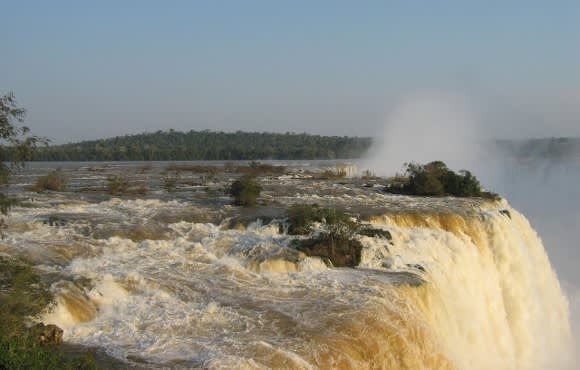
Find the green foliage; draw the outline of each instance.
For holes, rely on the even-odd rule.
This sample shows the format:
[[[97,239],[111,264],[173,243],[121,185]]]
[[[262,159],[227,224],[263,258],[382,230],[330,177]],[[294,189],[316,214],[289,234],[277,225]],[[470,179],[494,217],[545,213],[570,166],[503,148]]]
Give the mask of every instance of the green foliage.
[[[358,224],[352,220],[350,216],[341,210],[325,208],[313,207],[309,210],[306,206],[297,206],[289,211],[290,230],[312,232],[312,224],[315,222],[323,222],[325,227],[323,231],[314,235],[309,238],[295,242],[295,247],[299,250],[310,256],[316,256],[326,258],[336,267],[353,267],[359,265],[361,256],[362,245],[356,237],[358,229]],[[291,224],[297,221],[302,226],[297,228]],[[295,217],[297,209],[299,217]]]
[[[53,161],[98,161],[131,160],[149,161],[154,160],[241,160],[278,159],[324,159],[357,158],[362,156],[371,145],[371,138],[327,136],[300,134],[289,134],[246,132],[240,131],[233,133],[202,131],[181,132],[170,130],[98,140],[40,148],[33,158],[34,160]]]
[[[0,335],[0,369],[23,370],[85,370],[98,369],[93,356],[88,352],[79,357],[73,358],[68,358],[59,348],[40,345],[30,336],[6,338]]]
[[[336,229],[335,231],[341,233],[345,230],[353,227],[353,223],[350,218],[345,212],[335,209],[323,208],[316,205],[294,204],[288,209],[287,214],[289,226],[288,233],[294,235],[305,235],[312,232],[314,223],[325,223],[329,228]]]
[[[51,301],[52,296],[36,272],[28,265],[20,261],[0,256],[0,369],[44,369],[54,370],[59,369],[97,369],[95,363],[86,357],[80,358],[66,358],[58,347],[46,346],[41,345],[25,324],[29,317],[36,315]],[[22,167],[25,160],[29,160],[37,145],[46,141],[36,136],[31,136],[27,127],[17,127],[15,122],[23,122],[25,110],[18,107],[13,94],[9,93],[0,97],[0,184],[6,184],[12,169]],[[0,193],[0,211],[5,215],[8,211],[13,202],[5,193]]]
[[[39,277],[29,265],[17,260],[5,257],[0,257],[0,318],[0,332],[16,336],[20,336],[26,334],[26,329],[22,322],[24,318],[38,313],[51,302],[52,296],[45,285],[44,287]]]
[[[31,316],[37,315],[53,299],[51,294],[36,272],[28,265],[20,261],[5,257],[0,257],[0,318],[0,369],[72,369],[98,369],[90,353],[85,354],[80,357],[66,356],[58,346],[48,345],[41,345],[30,329],[26,326],[25,321]]]
[[[59,170],[55,170],[44,176],[38,177],[35,183],[32,188],[32,190],[37,192],[50,191],[61,191],[65,190],[66,186],[66,179],[63,173]]]
[[[127,177],[123,175],[112,175],[107,177],[106,192],[112,195],[117,195],[124,194],[128,193],[129,189],[129,181]]]
[[[254,206],[256,203],[261,191],[261,187],[259,183],[253,177],[245,176],[237,180],[232,183],[229,191],[230,195],[234,197],[234,204],[236,205],[248,207],[249,206]]]
[[[314,232],[314,223],[319,223],[324,224],[326,230],[336,237],[349,239],[357,235],[363,235],[371,237],[379,237],[391,240],[391,235],[388,231],[380,229],[375,229],[368,225],[357,222],[350,215],[343,211],[336,209],[319,207],[318,205],[294,204],[287,210],[286,214],[288,222],[288,233],[291,235],[306,235]]]
[[[362,245],[356,236],[361,235],[383,238],[389,240],[393,239],[388,231],[373,228],[367,225],[363,225],[353,220],[351,216],[340,210],[319,207],[315,205],[295,204],[287,210],[288,224],[288,234],[303,235],[311,234],[314,230],[314,223],[323,223],[322,231],[313,235],[306,239],[298,239],[294,241],[294,246],[299,250],[310,256],[318,256],[328,259],[336,267],[346,266],[351,267],[357,266],[360,262]]]
[[[18,106],[12,91],[0,97],[0,184],[7,184],[10,173],[13,169],[22,167],[25,161],[30,160],[34,151],[39,143],[45,143],[46,140],[29,134],[29,128],[25,126],[17,126],[17,123],[23,123],[26,111]],[[8,211],[11,204],[10,199],[2,194],[0,201],[0,211],[5,215]]]
[[[393,193],[413,195],[432,196],[443,196],[450,195],[460,197],[473,197],[496,196],[482,191],[480,184],[476,177],[472,175],[469,171],[463,170],[456,173],[448,168],[444,162],[440,161],[435,161],[422,165],[412,163],[406,164],[405,174],[407,177],[407,182],[400,182],[396,185],[392,184],[385,189],[388,192]]]
[[[323,222],[318,207],[304,204],[294,204],[288,209],[287,214],[289,227],[288,228],[288,233],[294,235],[302,235],[309,234],[312,230],[312,225],[316,222]]]

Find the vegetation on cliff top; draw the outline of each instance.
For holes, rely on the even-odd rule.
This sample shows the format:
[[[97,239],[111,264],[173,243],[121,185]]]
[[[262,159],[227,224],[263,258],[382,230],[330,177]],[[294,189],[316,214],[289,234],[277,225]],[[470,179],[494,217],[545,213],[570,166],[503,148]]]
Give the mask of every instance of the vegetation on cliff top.
[[[483,197],[496,199],[497,195],[483,190],[478,180],[470,171],[462,170],[457,173],[449,169],[445,163],[441,161],[434,161],[423,165],[412,163],[406,164],[404,176],[398,183],[390,183],[385,189],[386,192],[397,194],[411,195],[430,196],[438,197],[443,196],[470,197]]]

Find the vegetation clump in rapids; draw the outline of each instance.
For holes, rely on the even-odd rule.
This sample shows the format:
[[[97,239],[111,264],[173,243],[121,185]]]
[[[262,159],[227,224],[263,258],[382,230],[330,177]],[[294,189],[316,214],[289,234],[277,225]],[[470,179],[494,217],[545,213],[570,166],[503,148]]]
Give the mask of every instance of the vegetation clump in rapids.
[[[51,191],[62,191],[66,189],[66,179],[63,174],[61,170],[52,171],[46,175],[38,177],[35,183],[31,189],[36,192]]]
[[[256,204],[261,191],[261,186],[254,177],[248,176],[244,176],[237,180],[232,183],[229,192],[232,197],[234,197],[234,204],[240,206],[248,207],[257,205]]]
[[[310,235],[305,239],[296,239],[293,244],[299,250],[310,256],[317,256],[327,259],[336,267],[355,267],[360,263],[361,257],[362,245],[358,238],[360,235],[383,238],[391,240],[391,235],[387,230],[376,229],[358,222],[352,217],[343,211],[335,209],[323,208],[313,205],[296,204],[290,207],[287,212],[288,222],[288,233],[292,235]],[[320,231],[317,232],[316,224],[320,225]]]

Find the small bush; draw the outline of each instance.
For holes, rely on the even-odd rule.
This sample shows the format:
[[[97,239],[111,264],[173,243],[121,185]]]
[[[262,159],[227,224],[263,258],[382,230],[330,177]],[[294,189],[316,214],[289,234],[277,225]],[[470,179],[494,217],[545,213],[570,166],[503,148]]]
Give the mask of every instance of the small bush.
[[[350,216],[341,210],[326,208],[322,208],[315,205],[295,204],[288,209],[287,214],[289,226],[288,230],[289,234],[296,235],[304,235],[312,232],[312,227],[314,223],[324,223],[331,228],[339,227],[341,225],[346,225],[350,227],[354,226],[354,223],[350,220]]]
[[[289,226],[288,229],[288,233],[294,235],[302,235],[309,234],[312,230],[312,225],[316,222],[322,222],[322,218],[318,207],[304,204],[295,204],[290,207],[287,212],[288,222]]]
[[[55,170],[44,176],[38,177],[35,183],[32,188],[35,192],[52,191],[61,191],[65,190],[66,186],[66,180],[61,170]]]
[[[335,209],[322,208],[315,205],[295,204],[287,210],[288,222],[288,233],[295,235],[305,235],[313,233],[315,223],[323,223],[322,232],[312,235],[307,239],[298,239],[293,242],[294,247],[310,256],[317,256],[326,258],[332,262],[333,266],[340,267],[354,267],[360,263],[362,246],[358,238],[359,235],[386,239],[390,241],[392,237],[389,231],[373,228],[369,225],[361,224],[353,220],[351,216],[343,211]]]
[[[294,244],[297,249],[310,256],[316,256],[326,258],[332,262],[333,266],[340,267],[354,267],[360,263],[362,244],[356,239],[356,235],[358,228],[358,224],[352,221],[350,216],[341,210],[298,204],[291,207],[287,212],[289,225],[288,232],[291,234],[308,234],[312,232],[314,223],[323,223],[325,227],[324,231],[315,235],[308,239],[295,241]]]
[[[108,194],[115,195],[124,194],[128,192],[129,188],[129,181],[127,177],[123,175],[112,175],[107,177],[106,190]]]
[[[237,180],[232,183],[230,189],[229,194],[234,197],[234,204],[236,205],[248,207],[249,206],[254,206],[256,203],[261,191],[261,187],[259,183],[252,177],[245,176]]]

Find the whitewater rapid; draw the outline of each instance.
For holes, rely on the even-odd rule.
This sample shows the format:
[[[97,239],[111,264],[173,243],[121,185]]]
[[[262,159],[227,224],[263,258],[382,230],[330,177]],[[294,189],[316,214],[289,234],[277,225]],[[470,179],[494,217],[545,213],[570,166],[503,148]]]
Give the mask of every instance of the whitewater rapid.
[[[43,196],[13,209],[0,252],[20,256],[32,262],[51,282],[56,301],[38,320],[63,327],[65,342],[102,348],[113,356],[141,368],[169,368],[254,369],[278,368],[301,369],[482,369],[529,370],[575,368],[567,301],[540,239],[524,216],[503,201],[493,203],[449,198],[434,199],[393,196],[371,189],[331,185],[326,197],[295,186],[295,192],[279,197],[280,202],[332,203],[348,206],[375,205],[372,213],[361,216],[364,221],[391,232],[392,240],[362,236],[362,261],[357,268],[332,268],[319,258],[308,257],[292,248],[293,237],[284,233],[284,217],[244,223],[202,221],[200,214],[230,212],[224,201],[213,208],[177,199],[139,199],[73,200],[53,194]],[[47,217],[55,214],[66,221],[51,224]]]

